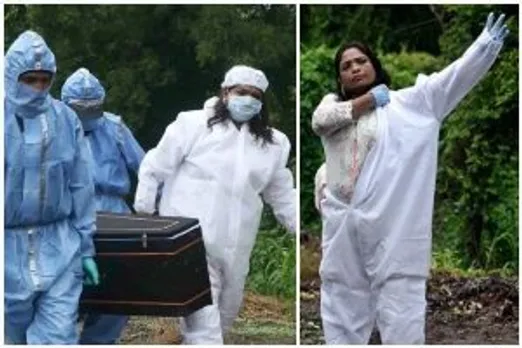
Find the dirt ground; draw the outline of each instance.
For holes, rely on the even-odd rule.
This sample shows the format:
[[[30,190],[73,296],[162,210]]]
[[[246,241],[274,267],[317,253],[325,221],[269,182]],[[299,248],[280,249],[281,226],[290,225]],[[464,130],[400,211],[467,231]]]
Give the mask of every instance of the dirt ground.
[[[433,272],[428,282],[428,288],[427,297],[428,303],[426,333],[426,344],[519,344],[518,335],[519,331],[518,322],[518,279],[504,279],[498,276],[492,276],[480,278],[474,278],[458,276],[447,272]],[[307,279],[301,282],[301,312],[300,324],[301,328],[300,337],[301,344],[324,344],[319,311],[320,298],[319,293],[320,281],[317,274],[307,269]],[[320,257],[317,250],[309,251],[301,249],[301,258],[306,257],[309,267],[311,262],[317,262]],[[370,343],[379,344],[379,337],[375,331]],[[318,243],[312,243],[316,250]]]
[[[242,310],[231,331],[225,338],[225,344],[282,344],[293,345],[296,340],[295,309],[294,305],[274,298],[247,293],[245,299]],[[131,344],[135,345],[146,344],[181,344],[181,337],[178,330],[177,320],[173,318],[141,317],[132,317],[123,334],[119,344]]]

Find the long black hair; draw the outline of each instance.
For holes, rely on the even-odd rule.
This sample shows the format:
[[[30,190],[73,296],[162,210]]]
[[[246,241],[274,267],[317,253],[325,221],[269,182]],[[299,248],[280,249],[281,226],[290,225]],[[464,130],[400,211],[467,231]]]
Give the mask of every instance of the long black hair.
[[[335,66],[337,93],[339,99],[344,101],[352,99],[359,96],[360,94],[356,95],[352,92],[345,90],[343,91],[342,84],[340,80],[340,64],[343,54],[347,49],[354,48],[359,50],[368,57],[375,71],[376,77],[374,82],[368,86],[368,88],[363,92],[365,93],[372,88],[380,84],[384,84],[388,86],[391,84],[391,79],[388,73],[384,69],[380,61],[370,48],[368,45],[355,41],[350,42],[342,45],[341,46],[336,53],[334,61]]]
[[[269,113],[263,95],[262,100],[262,107],[259,115],[255,116],[246,123],[248,123],[249,131],[257,141],[261,141],[262,145],[270,144],[274,144],[272,128],[268,125],[269,119]],[[225,123],[232,120],[227,106],[223,100],[226,90],[222,89],[219,93],[219,98],[214,107],[215,114],[207,120],[207,125],[211,130],[214,125],[221,123]]]

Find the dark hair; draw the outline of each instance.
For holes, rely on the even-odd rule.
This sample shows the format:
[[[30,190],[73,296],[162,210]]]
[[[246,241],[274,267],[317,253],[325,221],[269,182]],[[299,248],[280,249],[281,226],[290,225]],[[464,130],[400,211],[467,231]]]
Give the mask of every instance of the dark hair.
[[[384,84],[388,86],[391,84],[391,79],[387,72],[384,70],[380,61],[370,48],[369,46],[360,42],[355,41],[343,44],[338,50],[335,56],[334,62],[335,66],[337,93],[339,98],[344,101],[352,99],[358,96],[345,90],[346,96],[343,92],[342,85],[340,81],[340,63],[344,52],[350,48],[355,48],[359,50],[368,57],[375,71],[376,77],[374,82],[369,86],[365,92],[380,84]]]
[[[269,143],[274,144],[272,128],[268,126],[269,115],[263,95],[262,102],[262,108],[258,116],[253,117],[252,119],[248,121],[249,132],[254,136],[257,141],[261,141],[263,146]],[[223,100],[225,90],[221,90],[219,93],[219,98],[214,107],[215,115],[208,119],[207,124],[210,129],[216,124],[228,122],[228,120],[232,121],[227,106]]]

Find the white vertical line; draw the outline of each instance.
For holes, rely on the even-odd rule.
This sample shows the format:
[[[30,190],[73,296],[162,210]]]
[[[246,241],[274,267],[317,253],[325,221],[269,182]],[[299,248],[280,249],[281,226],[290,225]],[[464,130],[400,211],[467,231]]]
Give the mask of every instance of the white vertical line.
[[[296,87],[295,91],[296,111],[296,188],[297,199],[296,210],[296,289],[296,344],[300,346],[300,235],[301,231],[300,208],[300,162],[300,8],[299,1],[297,1],[296,6]]]

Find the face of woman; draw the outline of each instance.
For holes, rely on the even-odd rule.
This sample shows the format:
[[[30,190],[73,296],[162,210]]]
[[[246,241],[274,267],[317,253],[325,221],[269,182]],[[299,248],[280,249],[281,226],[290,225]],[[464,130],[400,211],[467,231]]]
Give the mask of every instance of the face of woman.
[[[239,123],[248,122],[254,117],[258,116],[262,110],[263,103],[262,102],[262,91],[252,86],[244,85],[236,85],[226,91],[223,100],[226,105],[229,112],[229,116],[236,122]]]
[[[341,59],[339,69],[340,73],[339,80],[345,91],[349,91],[356,94],[360,92],[364,92],[376,79],[376,72],[369,58],[357,48],[353,47],[344,51]]]

